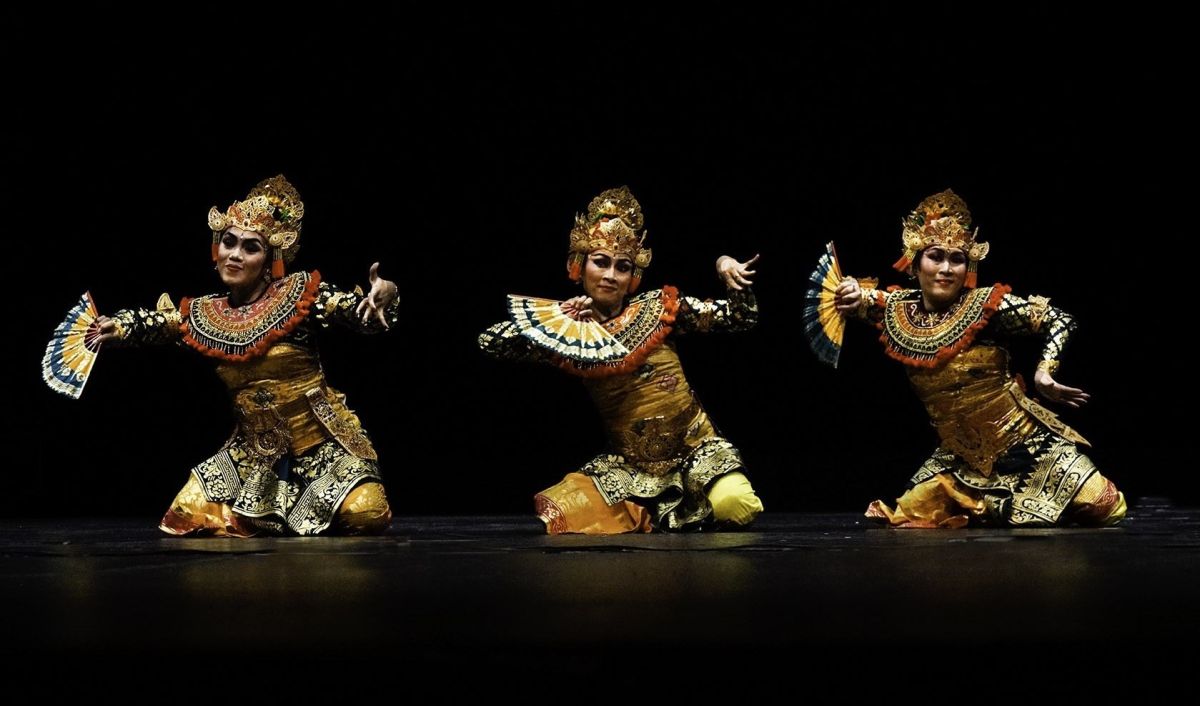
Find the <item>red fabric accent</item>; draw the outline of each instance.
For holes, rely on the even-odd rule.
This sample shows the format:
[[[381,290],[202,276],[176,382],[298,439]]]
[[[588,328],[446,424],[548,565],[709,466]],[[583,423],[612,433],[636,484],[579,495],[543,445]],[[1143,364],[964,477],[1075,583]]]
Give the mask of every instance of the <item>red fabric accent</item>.
[[[567,529],[567,523],[565,513],[548,497],[540,493],[534,497],[536,515],[546,524],[547,534],[554,535],[565,533]]]

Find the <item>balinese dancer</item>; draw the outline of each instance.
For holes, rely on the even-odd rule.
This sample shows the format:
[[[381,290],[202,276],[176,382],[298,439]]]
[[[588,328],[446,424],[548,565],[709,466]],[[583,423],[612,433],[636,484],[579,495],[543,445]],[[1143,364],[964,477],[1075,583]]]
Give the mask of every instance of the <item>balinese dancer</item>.
[[[977,288],[977,264],[987,256],[990,244],[978,241],[966,203],[950,190],[926,198],[903,222],[903,255],[893,267],[916,278],[920,289],[865,290],[855,278],[845,278],[836,290],[837,311],[876,323],[887,355],[903,363],[912,386],[924,404],[941,444],[916,472],[894,510],[879,500],[869,505],[866,515],[899,527],[960,527],[971,524],[1023,527],[1069,524],[1112,525],[1124,518],[1126,505],[1122,495],[1078,447],[1089,442],[1027,394],[1023,379],[1009,371],[1009,353],[1000,343],[1010,336],[1040,336],[1044,345],[1033,376],[1034,388],[1043,399],[1075,408],[1085,403],[1089,395],[1055,380],[1068,339],[1076,326],[1072,317],[1040,296],[1016,297],[1005,284]]]
[[[670,335],[748,329],[757,321],[757,306],[750,288],[755,258],[743,263],[724,255],[715,262],[717,271],[728,290],[728,298],[711,302],[683,296],[670,285],[633,296],[651,259],[651,250],[644,247],[642,207],[626,187],[605,191],[590,202],[586,215],[578,215],[571,234],[567,268],[570,279],[581,283],[585,294],[560,302],[509,296],[510,320],[492,326],[479,337],[480,348],[495,358],[533,360],[553,364],[583,380],[605,424],[610,448],[535,497],[536,510],[550,533],[604,534],[747,525],[762,511],[762,504],[743,471],[743,461],[737,449],[719,434],[687,381]]]
[[[258,534],[382,533],[389,525],[391,513],[381,480],[376,452],[344,396],[326,383],[315,341],[316,332],[334,323],[366,334],[387,329],[396,319],[398,300],[396,284],[377,275],[378,262],[369,269],[370,291],[344,291],[321,279],[318,271],[284,273],[298,250],[304,206],[296,189],[281,175],[262,182],[225,210],[211,209],[207,219],[212,235],[211,257],[228,293],[183,299],[178,309],[164,293],[153,310],[131,309],[97,319],[99,340],[121,345],[182,344],[212,359],[228,391],[239,423],[219,452],[192,468],[183,487],[161,520],[160,529],[172,535],[248,536]]]

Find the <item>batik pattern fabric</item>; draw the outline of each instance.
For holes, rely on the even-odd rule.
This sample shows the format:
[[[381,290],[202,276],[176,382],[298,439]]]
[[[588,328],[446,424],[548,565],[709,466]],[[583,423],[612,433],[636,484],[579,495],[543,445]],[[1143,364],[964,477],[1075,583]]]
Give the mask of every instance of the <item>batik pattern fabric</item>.
[[[191,472],[198,480],[208,501],[228,505],[253,528],[270,533],[308,535],[318,534],[329,528],[336,512],[349,492],[364,481],[381,481],[377,461],[356,457],[335,441],[325,441],[299,455],[289,455],[273,461],[254,452],[246,439],[235,437],[218,453],[194,467]]]

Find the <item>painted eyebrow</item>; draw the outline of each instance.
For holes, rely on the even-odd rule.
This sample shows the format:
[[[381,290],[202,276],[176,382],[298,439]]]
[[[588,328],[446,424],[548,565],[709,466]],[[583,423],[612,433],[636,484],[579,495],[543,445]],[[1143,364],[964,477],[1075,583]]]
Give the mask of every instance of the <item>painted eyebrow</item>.
[[[238,236],[227,231],[222,237],[223,241],[226,238],[233,238],[244,243],[248,243],[252,242],[257,243],[260,245],[264,245],[263,239],[257,235],[249,236]]]

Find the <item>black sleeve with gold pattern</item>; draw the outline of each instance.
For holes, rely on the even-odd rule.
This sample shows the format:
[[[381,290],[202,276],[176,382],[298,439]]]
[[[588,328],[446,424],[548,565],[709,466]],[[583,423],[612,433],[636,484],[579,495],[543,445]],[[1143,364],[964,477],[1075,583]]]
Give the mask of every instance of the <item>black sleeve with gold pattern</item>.
[[[1028,299],[1006,294],[990,323],[996,333],[1013,336],[1042,336],[1044,340],[1040,366],[1053,371],[1061,361],[1066,346],[1077,325],[1073,317],[1068,313],[1049,304],[1049,298],[1031,295]]]
[[[318,291],[312,313],[322,328],[327,328],[334,323],[356,332],[368,334],[379,333],[385,329],[377,317],[372,316],[364,323],[357,310],[365,295],[361,288],[356,286],[353,291],[346,291],[328,282],[323,281],[318,284]],[[390,327],[397,323],[400,301],[399,297],[395,297],[384,309],[384,315]]]
[[[157,309],[149,309],[141,308],[120,310],[110,317],[117,324],[119,340],[123,346],[161,345],[180,342],[182,333],[180,313],[164,294]]]
[[[681,333],[695,332],[704,333],[715,331],[740,331],[752,328],[758,321],[758,310],[756,298],[750,288],[729,291],[726,299],[702,300],[694,297],[682,296],[679,310],[676,319],[676,330]]]
[[[517,326],[512,321],[503,321],[489,327],[478,336],[478,346],[487,356],[500,360],[537,362],[547,360],[552,354],[536,346],[527,338],[521,335]]]

